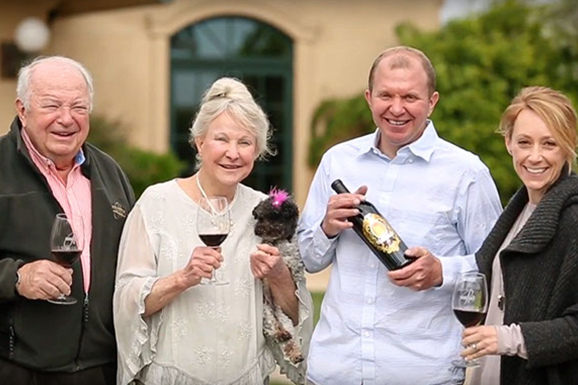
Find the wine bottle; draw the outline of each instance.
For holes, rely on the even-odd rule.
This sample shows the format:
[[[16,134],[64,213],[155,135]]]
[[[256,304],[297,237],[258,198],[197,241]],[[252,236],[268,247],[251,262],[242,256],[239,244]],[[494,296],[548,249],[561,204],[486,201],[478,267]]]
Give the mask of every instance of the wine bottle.
[[[407,247],[403,241],[391,226],[387,220],[381,215],[374,205],[366,200],[363,200],[357,207],[359,214],[353,217],[347,219],[353,223],[353,229],[357,234],[369,247],[381,262],[390,270],[394,270],[399,269],[411,263],[414,259],[404,256]],[[339,194],[350,193],[341,180],[337,179],[331,185],[332,189]]]

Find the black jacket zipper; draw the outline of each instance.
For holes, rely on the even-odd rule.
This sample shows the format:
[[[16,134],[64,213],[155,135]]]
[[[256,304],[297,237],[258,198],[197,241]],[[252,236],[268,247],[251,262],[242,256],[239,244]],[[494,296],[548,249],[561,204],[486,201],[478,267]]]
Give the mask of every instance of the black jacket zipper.
[[[15,343],[15,333],[13,324],[13,321],[11,321],[11,325],[9,327],[9,358],[11,361],[14,357]]]

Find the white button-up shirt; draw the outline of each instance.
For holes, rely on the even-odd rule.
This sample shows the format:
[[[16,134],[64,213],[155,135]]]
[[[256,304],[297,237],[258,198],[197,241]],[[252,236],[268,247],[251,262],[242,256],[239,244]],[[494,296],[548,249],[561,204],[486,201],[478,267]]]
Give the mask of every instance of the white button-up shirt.
[[[473,257],[442,257],[444,282],[441,287],[419,292],[393,285],[386,276],[387,270],[352,230],[345,230],[335,239],[328,239],[320,228],[332,190],[330,186],[335,179],[341,179],[351,192],[363,184],[368,186],[367,200],[373,203],[391,224],[408,246],[424,246],[437,256],[462,256],[475,253],[502,211],[497,190],[486,166],[475,155],[439,138],[431,121],[424,134],[415,142],[400,149],[394,159],[390,159],[377,148],[379,131],[335,146],[325,154],[313,180],[298,231],[301,253],[308,271],[317,272],[332,264],[330,281],[322,306],[321,317],[314,332],[308,359],[308,379],[319,385],[346,384],[428,385],[448,383],[452,379],[451,361],[458,358],[462,328],[452,313],[451,302],[453,283],[460,272],[476,269]]]

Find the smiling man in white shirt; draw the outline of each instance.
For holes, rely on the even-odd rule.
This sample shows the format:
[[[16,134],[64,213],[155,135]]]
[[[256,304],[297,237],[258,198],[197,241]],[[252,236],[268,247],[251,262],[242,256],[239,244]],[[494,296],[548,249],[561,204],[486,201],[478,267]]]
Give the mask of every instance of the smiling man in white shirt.
[[[316,385],[345,384],[431,385],[450,384],[455,375],[451,362],[459,356],[461,328],[452,312],[450,304],[453,280],[468,264],[456,257],[436,258],[427,253],[403,269],[389,273],[356,234],[347,218],[357,214],[356,204],[367,197],[388,220],[408,246],[422,246],[439,256],[472,254],[479,248],[501,211],[499,196],[488,169],[477,156],[439,138],[430,117],[440,97],[435,90],[435,72],[430,61],[421,51],[407,47],[395,47],[382,52],[373,63],[365,96],[377,128],[374,133],[336,145],[325,154],[313,180],[299,228],[299,243],[304,262],[309,272],[318,272],[332,265],[331,276],[322,306],[321,317],[313,335],[308,360],[308,381]],[[333,194],[330,185],[337,178],[356,192],[351,194]],[[412,249],[411,254],[418,257],[418,249]]]

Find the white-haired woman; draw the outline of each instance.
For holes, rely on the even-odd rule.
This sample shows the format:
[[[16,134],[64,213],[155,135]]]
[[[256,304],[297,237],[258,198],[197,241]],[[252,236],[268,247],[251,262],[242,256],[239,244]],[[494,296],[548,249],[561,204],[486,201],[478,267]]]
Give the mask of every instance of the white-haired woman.
[[[206,93],[191,129],[191,143],[197,148],[200,167],[194,175],[151,186],[145,191],[130,214],[121,239],[114,304],[115,323],[119,355],[118,384],[125,385],[132,381],[145,384],[242,384],[251,385],[268,383],[268,377],[275,367],[275,360],[264,339],[262,322],[263,306],[261,278],[267,278],[276,303],[293,322],[296,337],[306,352],[312,328],[311,298],[302,280],[295,281],[276,248],[259,242],[253,231],[251,211],[266,195],[240,184],[252,171],[255,160],[271,152],[267,143],[270,133],[270,125],[264,113],[241,82],[230,78],[220,78]],[[219,249],[206,247],[198,237],[195,223],[199,199],[211,196],[224,196],[228,199],[233,228]],[[214,270],[221,267],[225,258],[227,285],[200,285],[201,278],[210,278]],[[303,378],[303,363],[296,366],[281,361],[282,367],[296,383]]]

